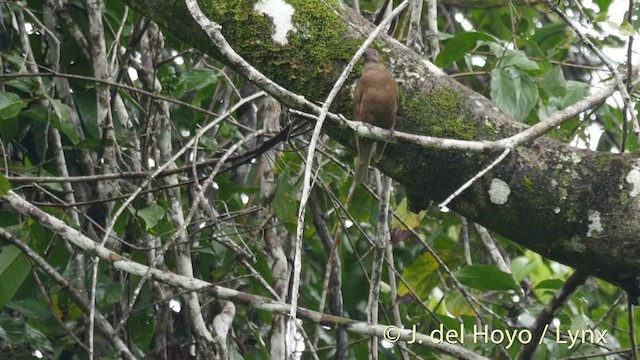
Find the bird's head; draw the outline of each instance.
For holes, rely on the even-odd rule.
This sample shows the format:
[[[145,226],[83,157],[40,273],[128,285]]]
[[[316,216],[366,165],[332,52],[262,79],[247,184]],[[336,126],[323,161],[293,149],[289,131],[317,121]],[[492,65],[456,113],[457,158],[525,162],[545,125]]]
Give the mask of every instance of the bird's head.
[[[379,53],[374,49],[370,48],[364,52],[363,56],[364,62],[365,64],[369,62],[380,63]]]

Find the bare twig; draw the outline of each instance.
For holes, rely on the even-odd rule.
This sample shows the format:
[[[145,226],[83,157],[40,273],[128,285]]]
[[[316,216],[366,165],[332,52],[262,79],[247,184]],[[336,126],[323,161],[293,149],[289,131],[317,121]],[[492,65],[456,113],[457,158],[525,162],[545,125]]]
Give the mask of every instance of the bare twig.
[[[638,360],[638,347],[635,330],[635,307],[633,301],[628,294],[628,304],[627,309],[628,313],[629,333],[630,342],[632,359],[634,360]]]
[[[496,166],[509,154],[511,150],[510,148],[506,148],[499,157],[469,180],[459,188],[439,205],[440,210],[444,212],[448,211],[447,205],[465,190],[469,187],[475,182]]]

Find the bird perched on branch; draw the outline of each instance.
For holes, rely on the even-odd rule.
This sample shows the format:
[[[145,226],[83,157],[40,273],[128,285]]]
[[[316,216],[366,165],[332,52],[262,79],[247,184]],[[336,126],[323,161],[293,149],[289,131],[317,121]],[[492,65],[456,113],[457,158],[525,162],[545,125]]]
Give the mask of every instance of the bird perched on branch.
[[[395,124],[398,105],[399,93],[397,82],[381,61],[378,52],[373,49],[367,49],[363,55],[364,63],[364,68],[356,86],[353,99],[353,108],[354,120],[391,130]],[[356,143],[358,155],[355,173],[355,182],[362,183],[367,179],[368,169],[372,156],[377,163],[381,158],[387,143],[383,141],[379,141],[361,138],[356,135]]]

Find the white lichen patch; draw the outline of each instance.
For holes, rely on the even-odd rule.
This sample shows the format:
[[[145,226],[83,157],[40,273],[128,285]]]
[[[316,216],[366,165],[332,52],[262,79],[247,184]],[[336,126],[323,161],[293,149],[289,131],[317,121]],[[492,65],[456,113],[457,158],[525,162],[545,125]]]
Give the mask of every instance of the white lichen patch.
[[[602,224],[601,221],[600,213],[597,211],[593,210],[589,210],[588,213],[588,226],[587,237],[592,237],[596,232],[598,233],[602,233],[604,229]]]
[[[555,214],[559,214],[561,210],[559,207],[555,207],[554,210]]]
[[[500,179],[494,178],[491,183],[488,193],[489,193],[491,202],[498,205],[502,205],[506,203],[508,199],[510,193],[510,189],[507,183]]]
[[[283,0],[261,0],[253,6],[258,13],[267,15],[272,18],[275,27],[275,31],[271,38],[277,43],[283,45],[287,45],[287,35],[289,31],[297,32],[293,25],[292,18],[295,11],[294,8]]]
[[[558,157],[560,161],[567,163],[571,163],[576,164],[581,163],[582,159],[578,154],[574,153],[560,153]]]
[[[632,190],[631,188],[630,195],[631,197],[635,197],[640,194],[640,171],[638,168],[634,167],[628,174],[626,178],[627,183],[631,184]]]
[[[582,160],[582,159],[578,154],[574,153],[572,153],[571,158],[571,162],[573,162],[573,164],[579,164]]]

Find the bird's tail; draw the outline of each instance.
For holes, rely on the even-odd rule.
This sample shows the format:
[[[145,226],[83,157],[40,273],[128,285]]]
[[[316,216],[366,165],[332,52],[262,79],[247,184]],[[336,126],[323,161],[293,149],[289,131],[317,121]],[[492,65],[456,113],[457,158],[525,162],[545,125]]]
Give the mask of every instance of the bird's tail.
[[[355,177],[356,183],[363,183],[367,179],[368,175],[368,169],[373,155],[375,151],[376,145],[376,141],[368,139],[363,139],[356,136],[356,143],[358,154],[358,158],[356,162]]]
[[[377,141],[376,144],[373,158],[376,163],[378,163],[381,159],[384,153],[385,149],[387,145],[387,142],[383,141]]]

